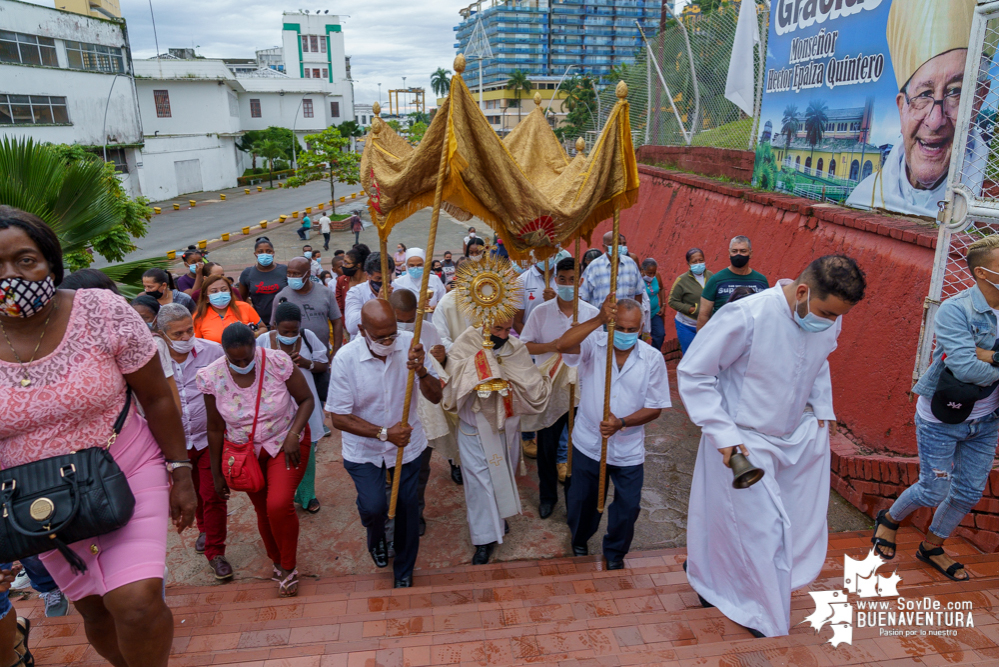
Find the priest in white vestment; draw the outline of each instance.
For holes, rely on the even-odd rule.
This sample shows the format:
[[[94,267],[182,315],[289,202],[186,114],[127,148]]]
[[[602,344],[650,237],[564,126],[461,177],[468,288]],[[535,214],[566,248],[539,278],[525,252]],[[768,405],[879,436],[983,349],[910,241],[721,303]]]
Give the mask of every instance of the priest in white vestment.
[[[852,259],[837,254],[814,260],[796,281],[782,280],[774,287],[727,305],[700,331],[677,368],[679,392],[691,420],[703,429],[690,492],[687,526],[687,579],[706,605],[712,605],[757,636],[781,636],[789,633],[791,592],[812,582],[821,570],[827,550],[827,514],[830,480],[829,422],[835,422],[828,356],[836,348],[843,315],[863,298],[866,285],[863,273]],[[733,489],[729,458],[736,446],[766,475],[747,489]]]
[[[540,373],[533,363],[524,343],[509,336],[512,320],[494,324],[489,332],[493,348],[484,347],[482,328],[470,327],[455,340],[448,354],[445,369],[451,378],[444,390],[443,408],[459,415],[458,439],[471,541],[476,548],[471,564],[487,564],[496,544],[503,542],[506,525],[505,518],[521,513],[521,503],[515,478],[520,452],[520,419],[522,415],[536,414],[544,410],[551,390],[551,379]]]

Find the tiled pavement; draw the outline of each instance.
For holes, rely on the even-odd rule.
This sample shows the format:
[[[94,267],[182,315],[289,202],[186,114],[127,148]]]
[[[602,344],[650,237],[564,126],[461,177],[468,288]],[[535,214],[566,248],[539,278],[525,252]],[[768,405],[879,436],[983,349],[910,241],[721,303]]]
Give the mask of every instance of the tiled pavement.
[[[227,665],[262,667],[340,667],[549,664],[562,666],[647,664],[738,667],[856,665],[999,665],[999,555],[983,555],[961,540],[947,545],[975,577],[970,583],[951,583],[912,557],[920,536],[910,528],[899,533],[898,593],[907,599],[930,596],[942,602],[972,602],[975,627],[958,629],[955,636],[881,637],[876,629],[855,627],[852,645],[831,646],[829,626],[817,634],[805,624],[794,628],[787,638],[757,639],[713,609],[702,609],[681,568],[683,549],[631,553],[623,571],[606,572],[599,557],[523,561],[416,571],[415,588],[392,590],[390,572],[304,581],[296,599],[278,600],[272,583],[239,583],[226,586],[170,587],[167,594],[176,625],[172,666]],[[18,604],[18,614],[29,615],[37,625],[33,635],[37,665],[104,665],[86,643],[79,615],[46,620],[37,601]],[[811,590],[842,589],[843,554],[859,559],[867,555],[869,532],[831,533],[827,563]],[[805,590],[792,598],[792,623],[799,623],[815,608]]]

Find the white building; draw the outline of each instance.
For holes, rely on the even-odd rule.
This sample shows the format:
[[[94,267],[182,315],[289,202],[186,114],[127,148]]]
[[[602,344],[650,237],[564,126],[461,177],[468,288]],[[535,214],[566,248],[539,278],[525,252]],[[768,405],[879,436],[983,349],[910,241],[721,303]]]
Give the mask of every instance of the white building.
[[[373,105],[367,104],[354,104],[354,119],[358,124],[360,126],[365,128],[370,126],[374,115]]]
[[[142,129],[132,74],[132,65],[124,21],[96,18],[12,0],[0,0],[0,134],[15,137],[29,137],[39,142],[79,144],[100,153],[107,147],[107,160],[115,162],[125,187],[133,195],[140,194],[137,172],[142,165],[138,150],[142,143]]]
[[[336,125],[343,120],[354,119],[352,83],[349,74],[340,17],[333,15],[310,14],[295,12],[284,12],[280,46],[283,52],[284,71],[290,78],[319,79],[326,83],[331,103],[337,103],[339,108],[335,109],[338,113],[332,114]]]
[[[265,49],[258,49],[256,52],[256,60],[259,67],[272,69],[283,73],[285,68],[284,61],[283,48],[279,46]]]

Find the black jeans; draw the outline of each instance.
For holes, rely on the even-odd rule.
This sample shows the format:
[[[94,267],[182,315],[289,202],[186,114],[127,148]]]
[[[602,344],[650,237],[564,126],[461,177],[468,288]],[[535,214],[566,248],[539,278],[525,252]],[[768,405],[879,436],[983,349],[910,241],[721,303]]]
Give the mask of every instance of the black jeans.
[[[603,541],[603,553],[608,560],[621,559],[627,554],[634,536],[634,526],[640,512],[641,493],[644,479],[644,465],[628,466],[616,466],[608,464],[606,468],[608,476],[614,485],[614,500],[605,509],[608,513],[607,533]],[[574,448],[572,463],[572,483],[569,489],[567,513],[573,546],[585,546],[598,529],[601,517],[597,511],[599,473],[600,463]]]
[[[550,502],[557,505],[558,500],[558,488],[557,453],[561,434],[568,422],[568,412],[559,418],[553,425],[537,432],[537,461],[539,484],[539,498],[541,503]]]
[[[324,240],[324,250],[329,250],[329,248],[330,232],[324,232],[322,233]]]
[[[359,244],[359,236],[360,232],[358,231],[353,233],[355,233],[355,246]]]

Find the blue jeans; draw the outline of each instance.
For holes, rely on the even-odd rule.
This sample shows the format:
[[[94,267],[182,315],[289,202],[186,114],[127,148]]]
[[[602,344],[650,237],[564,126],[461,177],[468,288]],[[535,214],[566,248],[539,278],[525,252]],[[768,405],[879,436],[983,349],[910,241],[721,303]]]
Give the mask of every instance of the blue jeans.
[[[567,463],[568,445],[568,424],[563,429],[560,437],[557,452],[557,463]]]
[[[21,559],[20,563],[28,575],[32,587],[39,593],[47,593],[58,589],[59,588],[37,556]]]
[[[0,592],[0,619],[4,619],[11,610],[12,606],[9,601],[8,592]],[[0,570],[4,570],[8,571],[12,568],[12,563],[4,563],[0,565]]]
[[[693,340],[697,332],[696,326],[689,325],[674,319],[678,339],[682,354],[685,354]]]
[[[918,482],[904,491],[888,511],[894,521],[901,521],[918,507],[937,507],[929,531],[939,538],[948,538],[964,517],[980,501],[994,459],[999,431],[999,417],[994,413],[984,417],[959,424],[930,423],[915,414],[920,465],[920,476]]]
[[[651,339],[651,346],[658,351],[661,351],[665,338],[665,330],[663,317],[657,314],[650,317]]]

